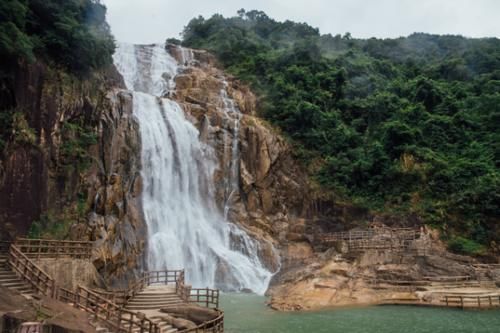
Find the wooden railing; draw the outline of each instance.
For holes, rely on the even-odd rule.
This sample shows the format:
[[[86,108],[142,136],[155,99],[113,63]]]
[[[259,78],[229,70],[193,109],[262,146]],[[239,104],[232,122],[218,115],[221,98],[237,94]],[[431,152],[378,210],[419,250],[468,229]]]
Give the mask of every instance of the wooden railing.
[[[224,332],[224,313],[221,311],[219,311],[219,316],[216,318],[200,325],[195,328],[179,331],[179,333],[183,333],[194,332],[198,333],[205,332],[216,333],[220,333]]]
[[[117,304],[118,306],[122,306],[126,303],[128,298],[129,292],[128,290],[115,290],[107,291],[99,289],[88,289],[95,293],[113,303]]]
[[[372,230],[368,230],[364,231],[354,231],[340,232],[325,234],[326,235],[321,235],[318,237],[321,241],[326,242],[347,241],[361,239],[371,239],[375,234],[376,233]]]
[[[500,307],[500,295],[486,295],[482,296],[466,295],[445,295],[441,301],[448,307],[473,308],[489,308]]]
[[[196,303],[200,305],[203,305],[207,307],[211,307],[218,308],[219,306],[219,289],[199,288],[192,288],[190,292],[188,301],[192,303]]]
[[[406,249],[410,247],[409,241],[405,240],[385,239],[387,240],[379,239],[381,240],[371,239],[369,240],[355,240],[348,242],[348,246],[349,250],[355,250],[378,249],[402,249],[402,248]]]
[[[344,241],[371,240],[376,236],[386,237],[390,239],[407,240],[414,240],[420,237],[420,231],[416,229],[408,228],[381,228],[379,229],[355,230],[343,232],[330,233],[322,235],[316,237],[322,242],[331,242]]]
[[[103,320],[115,330],[121,332],[137,332],[160,333],[160,329],[158,325],[153,322],[141,313],[126,310],[96,293],[84,287],[79,286],[76,292],[68,298],[75,297],[74,306],[94,315],[96,319]]]
[[[26,255],[31,258],[53,258],[68,257],[76,259],[90,259],[92,254],[92,242],[80,241],[54,240],[37,239],[17,238],[15,242],[16,246]]]
[[[183,270],[179,275],[176,284],[176,294],[185,302],[189,302],[189,299],[191,291],[191,286],[185,284],[185,274]]]
[[[177,283],[180,276],[184,276],[184,270],[166,270],[164,271],[148,271],[144,273],[144,277],[146,285],[157,284],[162,284]]]
[[[54,297],[56,290],[55,281],[44,271],[34,263],[13,244],[11,244],[8,257],[8,263],[20,278],[25,281],[38,293],[45,296]]]
[[[166,270],[164,271],[150,271],[144,272],[142,277],[133,284],[128,290],[126,295],[126,299],[130,299],[132,298],[146,287],[152,284],[175,284],[176,289],[176,293],[180,295],[184,292],[184,270]]]
[[[74,305],[78,302],[77,293],[71,290],[65,288],[59,287],[54,298],[64,303],[72,304]]]

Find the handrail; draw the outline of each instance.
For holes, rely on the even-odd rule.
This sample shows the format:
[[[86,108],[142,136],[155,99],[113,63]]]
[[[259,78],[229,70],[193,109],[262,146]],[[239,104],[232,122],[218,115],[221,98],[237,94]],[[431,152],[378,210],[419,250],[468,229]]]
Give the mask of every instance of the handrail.
[[[114,303],[118,305],[119,306],[123,306],[126,301],[129,294],[130,293],[126,290],[116,290],[106,291],[98,289],[89,288],[89,290]]]
[[[157,333],[161,332],[159,326],[144,315],[144,314],[127,310],[106,299],[98,294],[82,286],[77,287],[75,307],[90,313],[94,314],[97,318],[105,321],[115,329],[121,332],[132,332],[137,330],[138,328],[140,332]]]
[[[33,262],[13,244],[11,244],[9,252],[8,263],[20,278],[26,281],[39,293],[53,298],[56,292],[55,280],[48,274]]]
[[[193,303],[197,303],[200,305],[205,305],[207,308],[211,306],[215,308],[219,307],[219,289],[201,288],[194,288],[190,289],[189,302]]]
[[[322,235],[317,236],[320,241],[325,242],[349,241],[364,240],[370,240],[376,236],[385,236],[390,235],[390,239],[391,238],[403,240],[413,240],[417,239],[420,235],[420,231],[416,229],[408,228],[381,228],[377,229],[355,230],[329,233]]]
[[[176,284],[176,293],[184,302],[188,302],[191,292],[191,286],[185,284],[185,275],[182,271],[178,278]]]
[[[184,286],[184,270],[166,270],[162,271],[148,271],[143,273],[143,276],[132,285],[126,295],[126,298],[129,299],[133,298],[137,293],[141,291],[147,286],[154,284],[164,284],[166,285],[171,283],[174,284],[175,282],[176,293],[181,293],[179,291],[183,289],[180,285]]]
[[[141,313],[126,310],[93,291],[79,285],[76,292],[63,288],[57,287],[54,279],[33,262],[14,244],[11,244],[8,255],[8,263],[20,278],[27,281],[38,293],[66,303],[71,303],[77,308],[85,311],[94,314],[96,318],[104,321],[111,326],[118,332],[127,333],[135,332],[138,330],[142,333],[160,333],[160,327]]]
[[[15,245],[24,253],[29,257],[40,259],[41,258],[51,258],[68,257],[78,259],[90,259],[92,255],[92,242],[86,241],[53,240],[39,239],[17,238],[15,241]]]
[[[468,295],[445,295],[441,300],[441,302],[446,304],[447,307],[459,307],[463,308],[468,307],[476,307],[476,303],[478,308],[485,307],[489,308],[496,307],[500,307],[500,294],[494,294],[490,295],[484,295],[480,296]]]
[[[144,278],[146,279],[146,283],[147,285],[156,284],[154,283],[160,284],[177,283],[178,281],[179,276],[184,274],[184,270],[164,270],[162,271],[148,271],[144,273]]]

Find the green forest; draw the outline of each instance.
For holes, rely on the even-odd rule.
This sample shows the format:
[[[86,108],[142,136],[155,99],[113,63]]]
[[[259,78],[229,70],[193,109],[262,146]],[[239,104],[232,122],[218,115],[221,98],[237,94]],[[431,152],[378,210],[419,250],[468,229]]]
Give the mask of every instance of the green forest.
[[[1,69],[5,72],[7,65],[15,63],[22,59],[32,62],[38,59],[59,65],[73,72],[84,73],[92,69],[96,69],[112,63],[111,55],[114,51],[114,41],[108,25],[105,20],[106,8],[97,0],[1,0],[0,5],[0,51]]]
[[[376,211],[396,213],[417,213],[425,222],[444,229],[450,248],[458,252],[473,254],[482,254],[486,247],[500,238],[500,129],[500,40],[495,38],[472,39],[450,35],[441,36],[418,33],[395,39],[355,39],[348,33],[341,35],[321,35],[318,30],[304,23],[279,22],[267,16],[264,12],[239,10],[236,17],[225,18],[219,14],[207,19],[200,16],[191,20],[182,33],[182,42],[187,47],[206,49],[216,54],[222,65],[233,75],[252,86],[260,98],[260,115],[289,138],[297,155],[322,190],[334,192],[337,197]]]

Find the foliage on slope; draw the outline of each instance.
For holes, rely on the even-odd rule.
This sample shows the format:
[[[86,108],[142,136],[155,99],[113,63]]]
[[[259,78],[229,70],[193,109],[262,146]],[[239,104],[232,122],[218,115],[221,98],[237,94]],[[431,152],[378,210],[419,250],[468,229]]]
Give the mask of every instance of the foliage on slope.
[[[494,38],[470,39],[459,36],[440,36],[417,33],[406,38],[355,40],[348,33],[343,36],[320,35],[319,31],[303,23],[277,22],[262,12],[239,10],[238,16],[226,18],[216,14],[207,20],[201,16],[190,21],[183,33],[183,45],[213,51],[232,74],[251,84],[262,98],[262,115],[285,133],[295,145],[298,155],[309,168],[313,177],[325,188],[372,209],[389,212],[416,212],[427,221],[449,231],[450,241],[457,251],[481,253],[481,245],[499,240],[500,184],[500,40]],[[456,233],[468,238],[454,237]]]

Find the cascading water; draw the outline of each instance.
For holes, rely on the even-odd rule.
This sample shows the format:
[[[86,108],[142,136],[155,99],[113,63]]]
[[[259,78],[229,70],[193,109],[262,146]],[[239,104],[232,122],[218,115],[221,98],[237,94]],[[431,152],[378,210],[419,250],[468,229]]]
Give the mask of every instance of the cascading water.
[[[166,50],[164,45],[144,45],[138,46],[122,44],[118,48],[114,57],[116,66],[123,77],[127,87],[133,94],[134,113],[139,123],[142,145],[142,172],[144,187],[142,198],[144,214],[148,227],[148,265],[151,270],[185,268],[187,281],[196,286],[219,286],[228,290],[250,289],[257,293],[264,294],[272,275],[262,264],[257,254],[259,245],[235,225],[227,222],[214,204],[214,188],[212,179],[216,164],[214,150],[200,142],[198,130],[187,120],[181,107],[175,101],[165,98],[175,86],[174,77],[194,59],[191,50],[181,49],[182,64],[178,63]],[[231,105],[226,93],[223,104]],[[236,237],[238,246],[233,245]]]
[[[220,93],[221,99],[223,103],[223,110],[226,122],[226,130],[224,136],[224,154],[225,168],[227,172],[225,179],[224,204],[224,218],[227,222],[229,210],[239,187],[239,165],[239,149],[238,145],[239,141],[239,129],[241,117],[241,112],[235,104],[233,100],[228,97],[227,90],[228,85],[226,81],[223,81],[223,87]],[[231,130],[232,125],[232,140],[229,139],[229,133]]]

